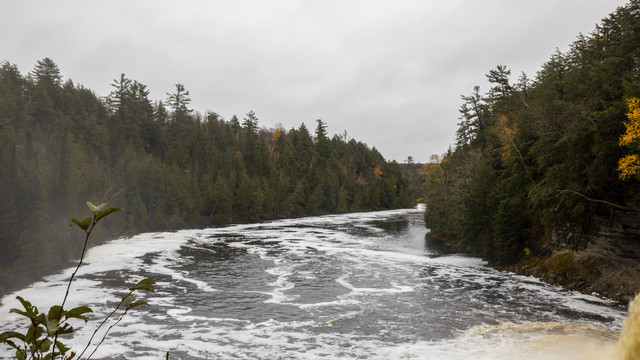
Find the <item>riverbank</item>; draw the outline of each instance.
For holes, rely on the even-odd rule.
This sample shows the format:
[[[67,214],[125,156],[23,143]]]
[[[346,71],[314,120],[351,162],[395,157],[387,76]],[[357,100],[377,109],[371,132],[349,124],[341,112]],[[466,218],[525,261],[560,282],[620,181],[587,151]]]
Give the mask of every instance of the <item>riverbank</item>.
[[[533,276],[553,285],[587,294],[591,294],[616,301],[625,306],[640,293],[640,216],[635,212],[612,211],[609,217],[601,216],[595,219],[596,223],[593,230],[583,241],[583,246],[579,248],[567,241],[566,237],[553,233],[529,239],[532,250],[513,265],[501,265],[489,263],[490,266],[502,271],[507,271],[526,276]],[[449,248],[447,241],[431,233],[427,240],[432,242],[429,246],[445,247]]]
[[[640,290],[640,261],[628,259],[614,255],[608,251],[599,253],[600,248],[593,247],[582,251],[557,250],[549,254],[531,257],[523,260],[515,265],[499,268],[523,275],[534,276],[544,281],[564,288],[615,300],[623,305],[627,305]]]
[[[172,358],[246,358],[250,359],[299,358],[387,359],[416,358],[457,360],[476,359],[511,359],[515,354],[528,359],[582,359],[616,344],[618,333],[627,314],[624,308],[579,297],[531,278],[490,270],[479,259],[445,254],[425,243],[425,229],[418,210],[397,210],[281,220],[259,224],[141,234],[128,239],[118,239],[93,248],[87,256],[86,266],[78,275],[79,286],[72,286],[69,297],[92,309],[96,315],[110,312],[132,280],[144,275],[157,281],[157,291],[148,298],[150,305],[133,321],[122,321],[96,354],[97,358],[159,359],[169,351]],[[68,281],[67,272],[51,276],[7,298],[0,309],[0,332],[18,329],[23,322],[8,311],[19,305],[14,295],[19,295],[46,309],[58,300]],[[94,319],[64,340],[74,348],[83,347],[92,332]],[[9,355],[0,350],[0,359],[9,359]]]
[[[640,291],[640,219],[635,212],[615,211],[610,218],[601,217],[597,219],[596,229],[588,236],[588,240],[583,248],[577,250],[553,234],[541,244],[541,250],[537,255],[527,256],[516,264],[502,269],[525,275],[531,275],[539,278],[549,283],[561,286],[569,290],[574,290],[589,294],[594,294],[617,301],[626,306]]]

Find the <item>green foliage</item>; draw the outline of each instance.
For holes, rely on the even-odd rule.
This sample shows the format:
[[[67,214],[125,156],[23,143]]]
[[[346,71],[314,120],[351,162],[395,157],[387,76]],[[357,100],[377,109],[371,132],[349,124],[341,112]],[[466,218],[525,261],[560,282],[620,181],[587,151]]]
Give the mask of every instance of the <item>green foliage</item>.
[[[554,254],[544,263],[543,267],[544,271],[555,274],[558,274],[562,276],[569,276],[569,277],[577,275],[579,272],[575,265],[573,255],[570,251],[565,251],[563,252]]]
[[[10,312],[27,318],[29,324],[25,332],[9,331],[0,334],[0,343],[7,345],[15,350],[15,358],[19,360],[34,359],[52,360],[58,357],[62,359],[71,359],[77,356],[75,352],[58,340],[60,335],[72,334],[74,330],[69,320],[81,320],[86,323],[90,318],[84,314],[93,313],[92,309],[86,306],[81,306],[66,310],[64,308],[71,285],[77,272],[82,264],[90,235],[94,227],[100,220],[113,213],[122,209],[115,207],[106,208],[106,203],[95,206],[92,202],[87,202],[88,209],[94,215],[79,222],[74,216],[71,220],[71,226],[75,225],[82,229],[86,235],[82,254],[75,270],[69,280],[64,298],[61,305],[54,305],[46,312],[40,312],[38,308],[20,296],[16,297],[24,309],[11,308]],[[113,327],[126,315],[128,311],[138,306],[147,305],[145,301],[139,300],[133,295],[135,291],[141,291],[154,292],[155,281],[148,279],[142,279],[135,285],[129,288],[129,292],[125,295],[117,306],[97,327],[83,350],[78,356],[79,359],[91,346],[93,338],[108,320],[117,315],[117,311],[123,306],[125,307],[117,319],[104,333],[100,341],[95,346],[89,357],[97,350]]]
[[[627,99],[640,97],[640,83],[637,45],[640,38],[640,1],[632,0],[602,21],[589,36],[580,35],[566,53],[555,52],[531,81],[523,74],[514,85],[510,80],[510,70],[501,64],[487,74],[491,87],[485,95],[475,86],[471,95],[463,96],[456,147],[443,156],[434,158],[423,170],[426,208],[425,222],[434,234],[444,239],[456,249],[483,255],[489,259],[502,263],[509,263],[520,259],[525,243],[536,242],[528,234],[552,233],[556,236],[563,236],[574,246],[581,246],[595,226],[598,216],[609,216],[617,209],[629,209],[640,200],[640,181],[635,177],[624,184],[617,176],[618,160],[626,155],[618,142],[625,129]]]
[[[183,84],[177,84],[165,101],[150,101],[147,86],[120,73],[112,83],[112,88],[105,101],[90,90],[62,80],[60,70],[51,59],[39,61],[32,76],[24,76],[10,62],[0,63],[0,181],[0,264],[0,294],[66,265],[68,258],[76,257],[73,236],[69,228],[58,230],[70,221],[61,214],[78,212],[85,199],[91,198],[120,203],[128,212],[104,225],[93,236],[96,243],[123,233],[130,234],[148,231],[172,230],[183,227],[202,227],[337,212],[373,210],[413,206],[415,198],[407,195],[409,184],[395,164],[389,163],[374,149],[347,137],[328,137],[325,123],[319,119],[313,135],[304,125],[287,130],[259,128],[257,115],[251,110],[241,121],[234,115],[228,122],[214,112],[202,114],[189,109],[190,93]],[[35,267],[28,260],[36,248],[45,249],[50,255]],[[86,231],[91,228],[92,218],[73,218],[70,223]],[[383,174],[379,180],[373,172],[377,167]]]
[[[495,259],[498,263],[507,264],[519,260],[524,253],[524,248],[525,220],[522,215],[524,211],[522,201],[518,198],[509,198],[500,202],[498,209],[494,216],[491,226],[493,237],[493,245],[495,249]]]
[[[42,359],[52,359],[58,356],[64,359],[70,359],[74,357],[75,353],[66,354],[70,349],[59,341],[55,340],[58,335],[70,334],[74,331],[73,327],[69,324],[69,320],[74,319],[78,319],[87,322],[88,317],[83,315],[92,312],[90,308],[83,306],[73,308],[67,311],[62,309],[59,305],[52,306],[46,314],[39,312],[37,308],[28,301],[17,295],[17,297],[24,310],[14,308],[9,311],[25,317],[29,320],[29,326],[24,334],[14,331],[10,331],[0,334],[0,342],[8,345],[16,351],[15,355],[16,359],[25,359],[29,358]],[[51,348],[54,343],[55,347]]]

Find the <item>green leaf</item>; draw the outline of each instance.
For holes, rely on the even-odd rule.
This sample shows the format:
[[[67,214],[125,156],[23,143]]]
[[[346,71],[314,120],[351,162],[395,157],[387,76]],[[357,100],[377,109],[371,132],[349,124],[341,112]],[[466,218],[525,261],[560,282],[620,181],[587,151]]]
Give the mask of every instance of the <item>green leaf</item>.
[[[27,312],[14,308],[13,308],[11,309],[10,309],[9,313],[15,313],[26,317],[31,318],[30,314]]]
[[[0,334],[0,343],[8,343],[8,339],[15,338],[20,340],[24,342],[25,340],[25,335],[14,331],[8,331]]]
[[[31,344],[35,343],[38,339],[39,340],[45,331],[46,330],[44,326],[37,324],[39,325],[31,325],[25,335],[25,342]]]
[[[128,289],[132,291],[139,290],[143,290],[151,292],[154,292],[154,288],[152,286],[146,285],[137,285]]]
[[[83,320],[87,323],[88,317],[84,316],[83,314],[87,313],[91,313],[93,312],[91,308],[84,306],[80,306],[67,311],[66,314],[66,318],[77,318]]]
[[[132,291],[139,290],[143,290],[148,291],[153,293],[154,289],[153,285],[156,285],[155,281],[151,279],[145,278],[140,281],[134,286],[128,289]]]
[[[122,211],[124,210],[118,207],[111,207],[106,209],[105,209],[98,212],[95,216],[95,220],[97,221],[109,215],[114,212],[118,211]]]
[[[63,317],[65,313],[59,305],[55,305],[50,308],[48,313],[47,315],[47,319],[49,320],[62,318]]]
[[[16,300],[17,298],[21,303],[25,309],[31,308],[32,307],[31,303],[20,296],[16,296]]]
[[[19,349],[21,348],[12,341],[7,339],[8,340],[6,340],[2,342],[0,342],[0,343],[4,343],[15,349]]]
[[[145,278],[141,280],[137,283],[140,284],[151,285],[155,285],[156,283],[155,281],[149,278]]]
[[[76,225],[78,226],[85,231],[87,231],[91,225],[92,221],[92,217],[88,217],[84,219],[81,221],[78,220],[74,217],[72,217],[70,221],[70,226]]]
[[[45,340],[39,344],[38,350],[44,352],[48,352],[48,351],[53,343],[53,341],[49,339],[47,339]]]
[[[128,306],[135,301],[135,297],[132,295],[127,295],[122,301],[123,305]]]
[[[26,311],[27,312],[23,312],[17,309],[12,309],[11,308],[10,313],[12,312],[20,314],[31,318],[36,316],[38,312],[38,311],[36,307],[34,306],[28,301],[24,299],[20,296],[15,297],[20,301]]]
[[[38,311],[37,307],[34,306],[28,301],[19,296],[15,297],[19,300],[25,309],[25,311],[20,310],[15,308],[10,309],[9,313],[15,313],[26,317],[32,320],[33,321],[37,321]]]
[[[39,324],[46,326],[47,322],[47,318],[44,313],[38,313],[35,319],[35,321],[38,325]]]
[[[103,209],[106,205],[106,203],[102,203],[99,205],[97,205],[97,206],[92,203],[88,201],[86,203],[89,208],[89,209],[93,215],[95,215]]]
[[[60,323],[58,319],[56,318],[52,318],[54,319],[48,319],[46,325],[47,330],[47,334],[50,336],[54,336],[59,329],[60,327]]]
[[[17,360],[26,360],[26,355],[27,357],[26,350],[22,349],[18,349],[17,351],[16,349],[16,354],[15,356]]]
[[[66,323],[62,325],[62,327],[58,330],[57,334],[59,335],[63,335],[66,334],[73,333],[74,330],[72,326]]]
[[[140,301],[136,301],[130,304],[126,307],[126,311],[130,310],[131,309],[140,306],[147,305],[149,304],[145,301],[144,301],[138,300]]]
[[[56,341],[56,346],[62,354],[64,354],[71,349],[59,341]]]
[[[39,335],[36,334],[36,332],[41,333],[41,330],[42,329],[39,329],[39,326],[35,327],[33,326],[34,325],[30,326],[26,334],[25,338],[25,342],[29,344],[32,344],[38,337],[39,339]],[[40,331],[36,331],[38,330],[40,330]]]

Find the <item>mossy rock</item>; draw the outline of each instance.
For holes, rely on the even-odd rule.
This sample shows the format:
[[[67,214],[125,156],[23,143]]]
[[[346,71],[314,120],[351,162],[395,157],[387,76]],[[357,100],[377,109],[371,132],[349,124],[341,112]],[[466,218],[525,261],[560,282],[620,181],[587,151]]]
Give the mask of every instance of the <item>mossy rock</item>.
[[[580,272],[576,265],[574,261],[574,254],[570,251],[565,251],[558,253],[554,254],[543,264],[544,272],[557,275],[563,277],[573,277],[578,276]]]

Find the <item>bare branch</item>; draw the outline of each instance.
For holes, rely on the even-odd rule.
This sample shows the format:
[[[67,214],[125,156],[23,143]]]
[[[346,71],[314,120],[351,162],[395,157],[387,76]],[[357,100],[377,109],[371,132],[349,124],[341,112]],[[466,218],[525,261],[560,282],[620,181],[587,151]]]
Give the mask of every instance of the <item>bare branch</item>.
[[[557,190],[558,192],[563,193],[568,193],[570,194],[579,196],[585,199],[590,202],[593,202],[607,205],[620,210],[627,211],[640,211],[640,209],[639,208],[622,206],[605,200],[589,198],[589,197],[583,194],[576,191],[565,189],[563,190]]]

